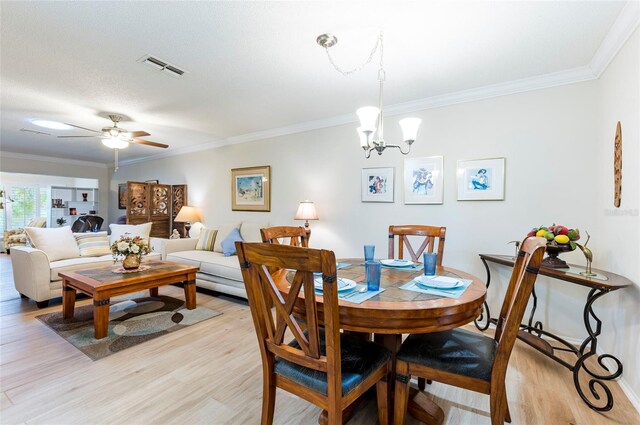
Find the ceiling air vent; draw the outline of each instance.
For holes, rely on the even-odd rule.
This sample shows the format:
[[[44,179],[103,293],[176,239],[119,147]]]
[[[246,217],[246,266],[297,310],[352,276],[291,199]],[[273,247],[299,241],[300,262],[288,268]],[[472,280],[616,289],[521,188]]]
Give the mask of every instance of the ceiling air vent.
[[[148,65],[156,70],[161,71],[167,74],[175,77],[179,77],[183,75],[185,71],[163,60],[157,58],[150,55],[146,55],[140,59],[139,62]]]

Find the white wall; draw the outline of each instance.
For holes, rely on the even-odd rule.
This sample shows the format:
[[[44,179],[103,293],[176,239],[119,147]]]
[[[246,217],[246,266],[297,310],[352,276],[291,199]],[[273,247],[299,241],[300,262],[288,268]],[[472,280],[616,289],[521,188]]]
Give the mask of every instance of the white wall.
[[[624,362],[624,382],[635,392],[636,397],[640,395],[640,279],[640,31],[637,30],[607,69],[598,82],[598,138],[595,154],[597,158],[596,215],[598,235],[594,237],[592,246],[599,266],[607,270],[613,270],[635,282],[637,285],[602,298],[597,312],[606,323],[601,352],[612,351]],[[613,149],[616,124],[621,121],[623,138],[622,147],[623,163],[622,196],[620,209],[613,206]],[[636,408],[640,410],[640,398],[635,399]]]
[[[205,224],[242,221],[269,221],[273,224],[302,224],[292,219],[300,200],[314,200],[321,220],[312,223],[311,246],[333,249],[338,257],[359,256],[365,243],[375,243],[377,256],[387,255],[387,227],[391,224],[427,224],[448,226],[444,264],[465,270],[485,279],[485,274],[477,253],[512,253],[513,247],[506,242],[524,237],[531,227],[555,223],[590,231],[593,237],[590,246],[595,253],[594,266],[618,272],[640,284],[638,246],[638,217],[610,217],[605,214],[612,206],[612,146],[616,120],[623,120],[624,148],[623,208],[638,208],[638,173],[638,38],[637,33],[600,80],[422,111],[423,124],[410,157],[444,155],[445,172],[444,205],[404,205],[402,189],[403,156],[393,150],[365,161],[357,140],[355,124],[297,134],[124,166],[111,178],[111,198],[115,200],[118,183],[133,180],[157,179],[166,184],[188,183],[189,203],[202,208]],[[624,377],[633,391],[640,395],[638,348],[638,286],[604,298],[595,309],[605,319],[601,351],[616,355],[625,365]],[[586,335],[581,316],[588,289],[540,277],[536,286],[540,302],[537,318],[551,331],[581,339]],[[458,159],[506,157],[506,197],[505,201],[456,202],[455,164]],[[231,212],[230,168],[271,164],[272,209],[270,213]],[[396,170],[395,204],[360,202],[360,174],[363,167],[393,166]],[[489,300],[494,312],[498,309],[511,271],[494,266]],[[397,116],[385,120],[386,141],[392,143],[400,139]],[[572,263],[584,264],[580,251],[562,255]],[[111,217],[120,214],[112,202]]]

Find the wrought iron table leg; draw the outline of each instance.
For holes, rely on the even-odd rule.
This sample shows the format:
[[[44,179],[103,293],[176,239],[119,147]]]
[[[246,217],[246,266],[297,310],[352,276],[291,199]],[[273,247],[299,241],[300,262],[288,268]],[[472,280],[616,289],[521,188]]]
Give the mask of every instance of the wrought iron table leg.
[[[487,330],[491,322],[490,312],[487,301],[485,300],[480,315],[473,321],[478,330],[483,331]],[[487,292],[490,285],[491,276],[490,274],[490,270],[486,261],[484,258],[481,258],[486,270],[487,275],[487,279],[486,284]],[[482,323],[485,319],[483,318],[486,312],[486,323],[483,325]]]
[[[597,338],[601,332],[601,321],[595,314],[592,307],[595,301],[608,292],[593,288],[589,293],[585,306],[583,316],[585,325],[588,335],[581,345],[579,351],[579,357],[573,369],[573,374],[574,384],[578,393],[586,404],[595,411],[609,411],[613,406],[613,397],[611,391],[603,381],[613,380],[621,375],[623,371],[623,365],[617,358],[609,354],[603,354],[597,357],[597,363],[608,373],[602,374],[595,373],[586,366],[585,361],[590,357],[596,355],[597,343]],[[589,391],[591,396],[596,400],[592,402],[582,388],[579,379],[579,375],[582,370],[586,371],[591,377],[588,382]],[[603,362],[604,358],[608,358],[615,362],[616,366],[615,370],[611,372]],[[599,393],[597,387],[600,387],[604,393],[605,399]],[[591,322],[592,317],[595,321],[596,326],[594,331]],[[599,401],[603,401],[600,405],[594,404]]]
[[[534,332],[537,330],[543,330],[543,325],[541,321],[533,322],[535,313],[537,309],[537,295],[535,289],[535,283],[532,289],[532,294],[533,302],[531,311],[529,316],[528,323],[527,331],[530,333]],[[541,336],[541,332],[535,332],[540,336]]]

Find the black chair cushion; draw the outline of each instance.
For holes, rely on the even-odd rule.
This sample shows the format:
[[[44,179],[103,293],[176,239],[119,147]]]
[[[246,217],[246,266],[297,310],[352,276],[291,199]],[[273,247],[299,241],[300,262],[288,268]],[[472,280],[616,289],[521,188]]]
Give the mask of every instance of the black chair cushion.
[[[497,342],[492,338],[462,329],[455,329],[447,331],[424,334],[413,334],[406,339],[397,355],[397,359],[435,369],[486,381],[490,381],[491,374],[497,347]]]
[[[389,350],[377,344],[341,334],[340,342],[341,350],[342,396],[346,395],[390,359],[391,354]],[[326,373],[295,364],[280,358],[276,358],[274,372],[321,394],[328,395],[328,386]],[[323,329],[320,333],[321,354],[326,356],[326,347]],[[288,344],[295,348],[301,348],[295,339]]]

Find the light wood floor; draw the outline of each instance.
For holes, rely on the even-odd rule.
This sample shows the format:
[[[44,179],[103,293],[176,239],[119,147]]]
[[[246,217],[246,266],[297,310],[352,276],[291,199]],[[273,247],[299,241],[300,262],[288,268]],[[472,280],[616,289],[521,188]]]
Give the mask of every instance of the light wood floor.
[[[219,317],[161,337],[94,362],[38,321],[34,316],[61,309],[60,303],[38,311],[32,302],[9,296],[0,305],[0,424],[20,424],[258,424],[260,420],[261,392],[261,363],[249,310],[245,303],[222,296],[218,297],[197,293],[197,303],[225,313]],[[602,414],[590,410],[577,395],[568,371],[521,343],[516,343],[507,378],[509,402],[514,424],[640,424],[640,417],[616,383],[609,384],[616,401],[612,411]],[[485,396],[435,383],[427,388],[433,398],[445,411],[447,424],[489,424],[489,399]],[[275,424],[316,424],[319,408],[278,389],[275,413]],[[364,425],[377,423],[375,402],[362,406],[350,423]],[[0,254],[0,275],[3,294],[9,294],[13,283],[8,257]],[[161,293],[184,299],[179,287],[161,287]],[[417,424],[411,417],[406,423]],[[87,304],[91,300],[83,300],[78,304]]]

